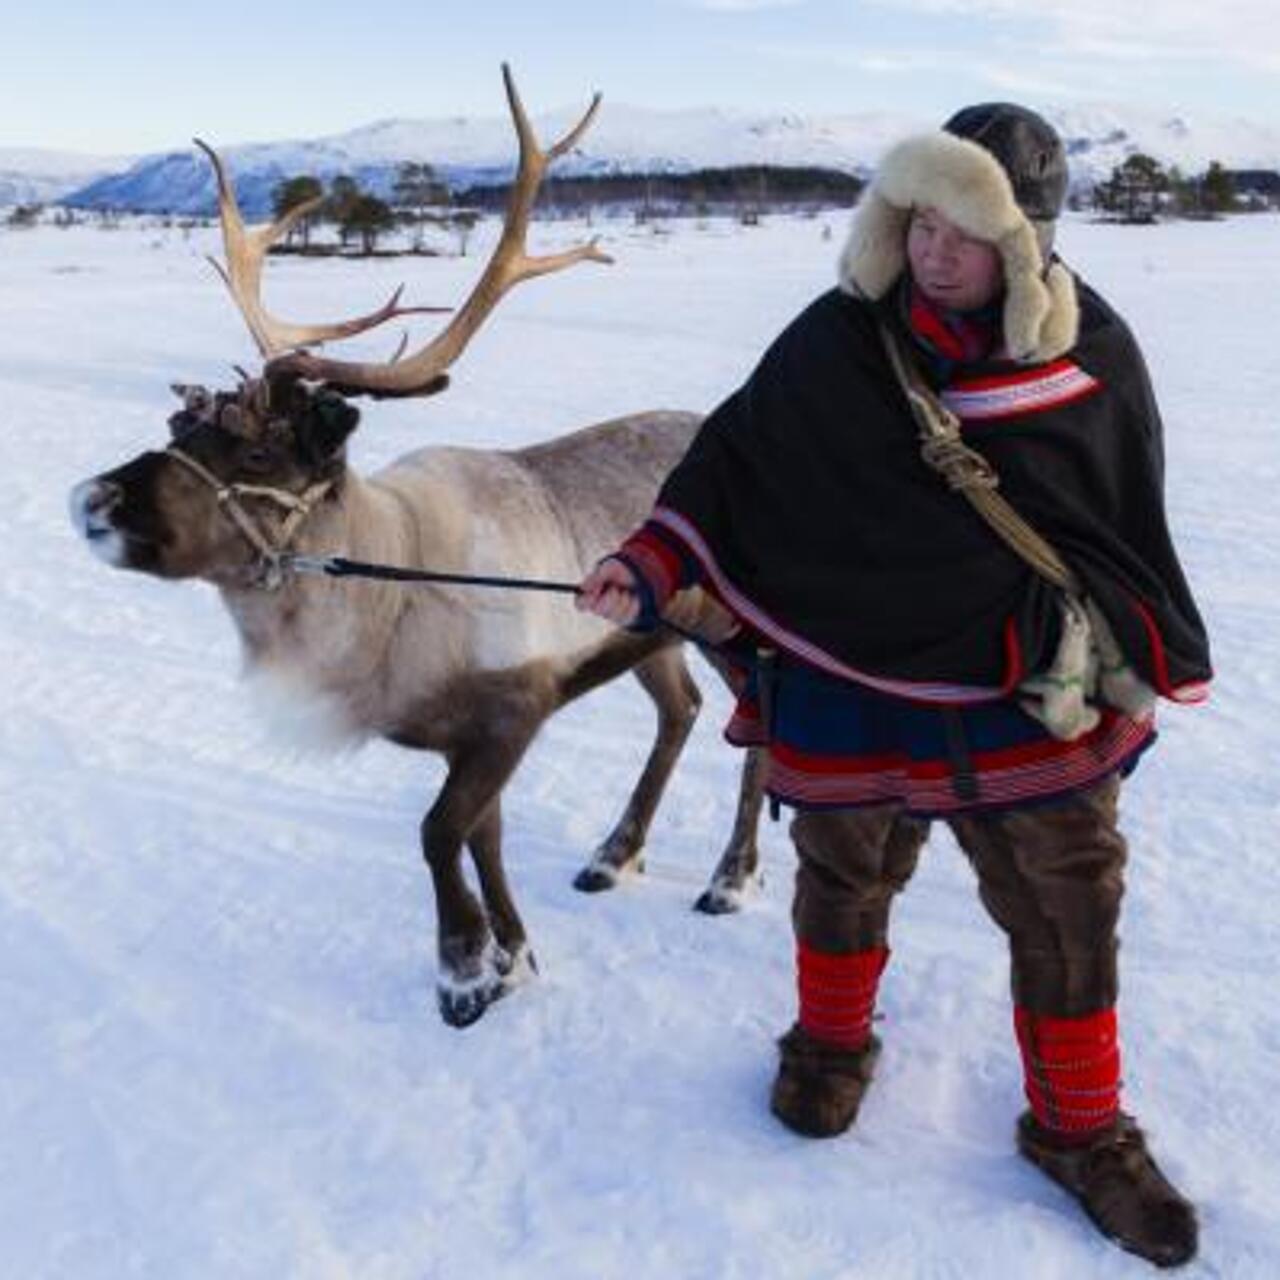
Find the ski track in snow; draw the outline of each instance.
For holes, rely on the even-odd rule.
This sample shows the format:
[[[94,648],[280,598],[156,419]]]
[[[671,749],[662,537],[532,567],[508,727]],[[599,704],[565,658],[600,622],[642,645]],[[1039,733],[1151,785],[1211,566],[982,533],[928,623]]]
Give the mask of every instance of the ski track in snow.
[[[793,1015],[786,823],[763,829],[766,887],[740,917],[710,920],[689,911],[728,833],[740,761],[718,738],[728,699],[702,668],[707,707],[648,843],[649,874],[593,899],[569,887],[638,771],[652,726],[647,702],[629,681],[602,690],[547,726],[507,793],[507,860],[543,975],[462,1033],[445,1028],[434,1012],[431,891],[417,851],[417,823],[442,775],[438,761],[379,744],[333,759],[291,759],[270,746],[239,683],[236,640],[211,590],[107,570],[71,532],[64,505],[71,484],[164,439],[170,380],[228,382],[230,362],[251,363],[249,339],[202,259],[212,232],[45,230],[0,236],[0,501],[8,530],[0,545],[0,954],[0,1124],[8,1167],[0,1183],[2,1277],[626,1277],[647,1278],[1149,1276],[1151,1269],[1101,1241],[1066,1197],[1013,1155],[1011,1129],[1022,1100],[1008,1007],[1006,951],[948,834],[939,829],[895,920],[895,958],[883,990],[885,1056],[855,1133],[815,1144],[782,1131],[765,1108],[777,1035]],[[1202,1260],[1183,1274],[1248,1278],[1280,1275],[1280,1129],[1273,1097],[1280,1042],[1274,959],[1280,695],[1275,333],[1280,332],[1278,218],[1133,229],[1069,221],[1059,241],[1068,260],[1127,316],[1145,346],[1167,422],[1171,518],[1214,638],[1218,680],[1208,709],[1164,711],[1162,740],[1124,794],[1132,866],[1122,932],[1126,1096],[1170,1173],[1202,1206]],[[743,377],[774,332],[831,280],[843,215],[741,228],[719,222],[662,235],[605,223],[602,242],[619,262],[527,285],[502,305],[439,399],[367,406],[352,461],[367,471],[426,441],[516,445],[642,407],[708,408]],[[277,313],[314,316],[361,311],[397,282],[403,264],[272,263],[267,292]],[[473,257],[405,266],[417,301],[459,301],[480,262]],[[576,229],[538,227],[549,248]],[[387,336],[351,345],[385,355]]]

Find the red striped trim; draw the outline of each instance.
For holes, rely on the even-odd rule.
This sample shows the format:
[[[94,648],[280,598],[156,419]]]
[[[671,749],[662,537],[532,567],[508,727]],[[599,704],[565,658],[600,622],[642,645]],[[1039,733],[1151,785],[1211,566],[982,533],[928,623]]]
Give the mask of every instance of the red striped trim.
[[[1006,624],[1005,643],[1007,670],[1003,683],[998,686],[972,685],[904,680],[880,676],[849,666],[813,643],[784,627],[740,592],[724,574],[696,527],[680,513],[666,507],[656,507],[650,518],[678,536],[701,565],[720,599],[732,612],[781,648],[817,668],[874,689],[918,702],[945,705],[971,705],[996,701],[1008,695],[1021,679],[1021,660],[1011,622]]]
[[[1064,358],[1030,368],[1014,370],[1007,373],[958,378],[948,384],[948,389],[967,391],[998,390],[1012,386],[1031,385],[1079,368],[1074,361]]]
[[[1103,387],[1100,381],[1072,361],[1063,359],[1038,368],[1008,374],[956,380],[942,390],[941,398],[946,406],[964,422],[1001,420],[1055,409],[1093,395]]]
[[[900,766],[910,778],[936,778],[950,776],[950,764],[945,760],[912,760],[902,752],[878,756],[867,755],[843,756],[822,752],[809,753],[785,743],[776,743],[774,750],[783,764],[812,773],[864,773]],[[1055,760],[1081,749],[1089,749],[1093,742],[1106,738],[1111,723],[1121,718],[1117,712],[1104,710],[1098,726],[1076,741],[1065,742],[1049,737],[1031,742],[971,753],[973,765],[980,774],[990,771],[1004,771],[1047,760]]]
[[[799,1005],[798,1023],[813,1037],[849,1050],[861,1049],[869,1038],[879,980],[889,956],[888,948],[880,947],[845,953],[818,952],[798,940],[796,954],[797,989]]]
[[[1069,1136],[1089,1134],[1114,1122],[1119,1110],[1120,1062],[1115,1009],[1111,1008],[1073,1019],[1036,1014],[1018,1005],[1014,1012],[1015,1030],[1023,1061],[1025,1094],[1036,1120],[1046,1129]]]
[[[642,528],[626,539],[616,554],[625,558],[634,570],[642,574],[653,595],[655,608],[660,612],[679,586],[683,567],[677,552],[660,537]]]
[[[953,789],[949,764],[885,759],[881,768],[865,772],[855,766],[837,773],[807,766],[821,757],[807,757],[775,742],[770,749],[766,788],[784,802],[803,805],[852,806],[899,800],[915,813],[946,814],[973,806],[958,798]],[[1028,758],[999,768],[975,758],[980,788],[979,803],[984,806],[1001,806],[1083,789],[1118,769],[1149,743],[1154,734],[1153,718],[1135,719],[1108,714],[1096,731],[1073,743],[1048,742],[1045,750],[1020,748],[986,755],[1023,754]]]
[[[1151,654],[1155,688],[1158,693],[1170,700],[1181,704],[1196,705],[1207,701],[1209,694],[1209,681],[1192,681],[1173,687],[1168,673],[1167,658],[1161,635],[1153,616],[1144,601],[1131,597],[1130,603],[1140,619],[1146,633]]]
[[[730,719],[723,731],[726,740],[733,746],[751,746],[764,745],[767,739],[757,704],[744,698],[740,698]]]

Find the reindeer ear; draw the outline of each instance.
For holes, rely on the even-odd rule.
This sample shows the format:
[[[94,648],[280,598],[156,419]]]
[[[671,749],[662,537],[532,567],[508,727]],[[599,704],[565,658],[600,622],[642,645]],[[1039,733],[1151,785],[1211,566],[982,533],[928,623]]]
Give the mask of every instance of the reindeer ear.
[[[300,453],[307,462],[316,465],[327,461],[337,453],[360,420],[360,412],[336,392],[321,390],[313,396],[302,417],[294,424]]]
[[[172,437],[177,439],[186,434],[207,419],[214,400],[207,388],[198,385],[173,383],[170,388],[183,402],[183,409],[169,418],[168,422]]]

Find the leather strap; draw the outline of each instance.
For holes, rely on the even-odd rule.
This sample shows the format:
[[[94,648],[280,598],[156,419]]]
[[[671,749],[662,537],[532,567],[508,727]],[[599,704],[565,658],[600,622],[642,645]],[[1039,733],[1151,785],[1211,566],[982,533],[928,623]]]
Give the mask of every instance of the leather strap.
[[[964,443],[959,419],[938,398],[903,351],[893,331],[881,323],[881,339],[917,422],[921,456],[927,465],[944,477],[949,487],[961,493],[988,524],[1034,571],[1071,595],[1081,595],[1084,590],[1079,579],[1054,548],[997,492],[999,477],[987,459]]]

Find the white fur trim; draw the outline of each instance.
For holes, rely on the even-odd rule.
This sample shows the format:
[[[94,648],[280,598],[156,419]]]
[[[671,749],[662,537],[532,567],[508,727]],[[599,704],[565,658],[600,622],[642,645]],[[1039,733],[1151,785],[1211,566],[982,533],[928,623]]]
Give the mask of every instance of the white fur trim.
[[[967,234],[996,245],[1003,263],[1007,293],[1003,320],[1005,345],[1014,361],[1036,363],[1054,359],[1072,348],[1078,335],[1079,312],[1073,277],[1058,262],[1046,270],[1035,227],[1016,203],[1009,178],[996,159],[977,143],[941,131],[904,140],[889,151],[858,205],[838,269],[841,287],[854,295],[875,299],[882,297],[907,267],[906,231],[913,208],[934,207]]]

